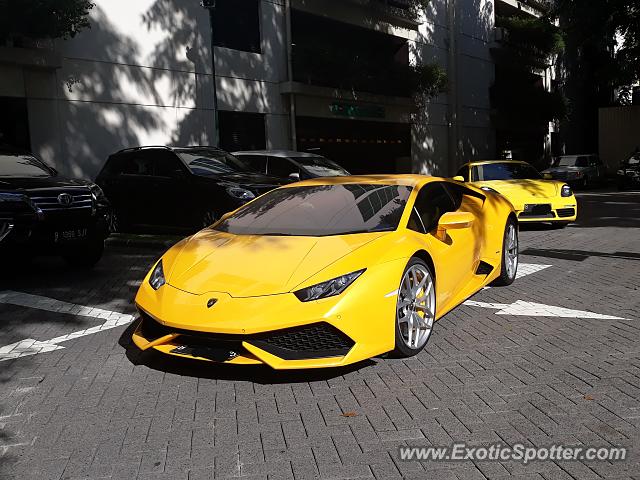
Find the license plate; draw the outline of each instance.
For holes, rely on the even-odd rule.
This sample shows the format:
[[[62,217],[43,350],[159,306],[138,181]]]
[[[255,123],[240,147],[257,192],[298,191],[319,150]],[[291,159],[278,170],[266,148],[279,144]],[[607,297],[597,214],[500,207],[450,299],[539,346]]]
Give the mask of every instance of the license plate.
[[[54,232],[54,241],[57,243],[61,243],[85,239],[87,236],[87,228],[81,228],[77,229],[73,229]]]

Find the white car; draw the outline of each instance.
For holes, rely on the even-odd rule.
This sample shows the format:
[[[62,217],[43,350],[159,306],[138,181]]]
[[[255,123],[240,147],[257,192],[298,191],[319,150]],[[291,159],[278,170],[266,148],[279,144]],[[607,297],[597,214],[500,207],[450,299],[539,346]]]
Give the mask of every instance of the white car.
[[[258,150],[254,151],[238,151],[231,154],[252,166],[257,171],[272,176],[297,180],[302,180],[321,177],[347,176],[351,174],[335,162],[320,155],[305,152],[301,152],[281,150]]]

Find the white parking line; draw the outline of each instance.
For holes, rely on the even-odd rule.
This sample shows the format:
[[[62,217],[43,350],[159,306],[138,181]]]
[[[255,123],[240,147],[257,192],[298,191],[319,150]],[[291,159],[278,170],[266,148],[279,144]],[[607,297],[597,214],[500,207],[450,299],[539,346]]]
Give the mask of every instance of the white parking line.
[[[17,358],[44,353],[65,348],[57,344],[121,326],[129,323],[134,320],[135,316],[117,312],[65,302],[47,297],[12,291],[1,291],[0,296],[0,303],[10,304],[53,312],[102,319],[106,320],[100,325],[74,332],[45,341],[40,341],[33,339],[25,339],[6,346],[0,347],[0,362]]]

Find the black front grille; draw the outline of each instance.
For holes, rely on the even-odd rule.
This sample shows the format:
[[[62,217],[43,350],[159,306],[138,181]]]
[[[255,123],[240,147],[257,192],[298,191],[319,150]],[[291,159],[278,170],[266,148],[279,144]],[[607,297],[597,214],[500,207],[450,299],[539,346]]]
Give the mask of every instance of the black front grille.
[[[174,343],[184,345],[192,348],[201,347],[224,348],[238,352],[242,350],[241,343],[245,341],[280,358],[288,360],[335,357],[346,355],[354,344],[352,339],[328,323],[322,322],[304,326],[247,335],[208,333],[175,328],[162,325],[141,310],[142,321],[141,326],[141,335],[150,342],[172,333],[179,334]]]
[[[345,356],[355,343],[349,337],[328,323],[322,322],[309,325],[255,335],[250,339],[250,343],[279,357],[288,360],[311,358],[319,358]]]
[[[93,207],[91,194],[88,188],[76,188],[74,189],[65,189],[43,190],[30,192],[30,197],[33,203],[44,212],[56,211],[79,210],[89,210]],[[59,200],[60,195],[66,195],[71,196],[71,202],[68,204],[61,203]]]
[[[149,341],[154,341],[162,337],[170,334],[175,332],[175,331],[159,323],[152,318],[144,312],[140,311],[142,321],[140,327],[142,336]]]
[[[575,209],[573,208],[564,208],[562,209],[558,209],[556,210],[558,217],[563,218],[571,217],[575,215]]]

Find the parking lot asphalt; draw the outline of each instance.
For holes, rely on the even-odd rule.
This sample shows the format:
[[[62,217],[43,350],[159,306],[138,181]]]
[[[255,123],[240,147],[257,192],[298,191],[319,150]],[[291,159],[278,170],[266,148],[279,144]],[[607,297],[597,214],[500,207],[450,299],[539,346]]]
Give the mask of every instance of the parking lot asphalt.
[[[3,272],[0,282],[0,479],[196,479],[219,478],[282,479],[324,478],[553,479],[640,479],[640,192],[595,191],[579,194],[580,215],[577,223],[565,229],[526,227],[521,230],[521,277],[510,287],[485,289],[439,321],[424,352],[411,359],[378,358],[346,369],[280,373],[265,367],[225,367],[141,354],[128,341],[135,312],[132,301],[140,281],[161,250],[110,247],[103,261],[91,272],[72,271],[56,259],[37,260],[21,269]],[[402,462],[398,455],[398,446],[448,445],[459,441],[478,446],[499,442],[503,444],[621,446],[629,448],[627,460],[617,462],[539,461],[525,465],[514,462]]]

